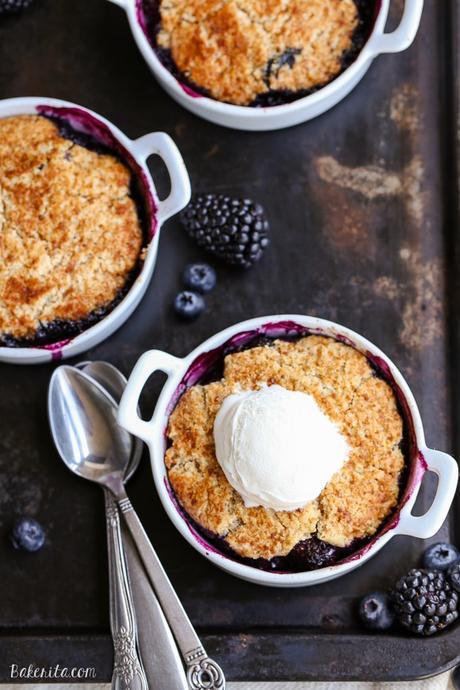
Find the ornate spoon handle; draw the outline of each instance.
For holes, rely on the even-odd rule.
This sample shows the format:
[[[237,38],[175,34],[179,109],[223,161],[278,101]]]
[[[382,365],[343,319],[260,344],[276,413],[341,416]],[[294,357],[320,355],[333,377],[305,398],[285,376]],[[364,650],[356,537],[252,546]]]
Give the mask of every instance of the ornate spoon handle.
[[[126,525],[122,523],[122,537],[137,622],[139,648],[150,690],[185,690],[189,688],[182,661],[174,638],[148,577],[139,554]]]
[[[112,680],[112,690],[149,690],[143,666],[138,651],[136,622],[122,542],[120,520],[117,505],[110,492],[104,489],[107,529],[110,594],[110,618],[114,652],[114,666]]]
[[[117,496],[118,504],[134,540],[145,567],[173,633],[187,669],[187,678],[190,690],[225,690],[225,680],[222,670],[217,663],[208,657],[160,561],[148,538],[140,521],[124,491],[119,491]]]

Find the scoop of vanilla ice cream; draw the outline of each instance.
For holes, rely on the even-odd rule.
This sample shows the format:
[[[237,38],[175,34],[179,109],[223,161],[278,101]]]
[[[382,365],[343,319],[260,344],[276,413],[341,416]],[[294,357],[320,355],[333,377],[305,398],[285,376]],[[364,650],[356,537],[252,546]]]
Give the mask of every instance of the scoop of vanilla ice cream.
[[[335,424],[325,415],[311,395],[288,390],[278,385],[272,385],[253,391],[238,392],[225,398],[217,414],[214,425],[214,436],[217,459],[228,481],[241,496],[247,507],[263,506],[279,511],[291,511],[301,507],[318,496],[332,477],[343,465],[348,457],[349,449],[348,443]]]

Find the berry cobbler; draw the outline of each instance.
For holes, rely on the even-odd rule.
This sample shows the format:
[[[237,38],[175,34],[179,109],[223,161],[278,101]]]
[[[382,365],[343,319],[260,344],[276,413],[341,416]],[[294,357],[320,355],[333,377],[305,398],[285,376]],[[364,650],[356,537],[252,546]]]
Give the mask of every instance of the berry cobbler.
[[[0,119],[0,344],[13,347],[48,344],[77,334],[107,314],[128,289],[138,268],[144,241],[141,215],[133,195],[132,173],[117,155],[87,138],[42,115],[22,115]]]
[[[370,32],[374,15],[374,2],[370,0],[256,0],[249,2],[233,0],[141,0],[138,7],[142,26],[162,62],[182,82],[198,92],[220,101],[247,106],[268,106],[291,101],[306,95],[330,82],[353,61],[363,46]]]
[[[197,531],[220,551],[241,562],[265,569],[291,572],[314,569],[336,563],[368,542],[383,525],[397,505],[405,462],[405,425],[393,388],[376,370],[366,356],[349,345],[322,335],[304,335],[294,338],[259,338],[245,345],[222,353],[222,368],[205,373],[181,395],[169,419],[165,461],[170,484],[181,509]]]

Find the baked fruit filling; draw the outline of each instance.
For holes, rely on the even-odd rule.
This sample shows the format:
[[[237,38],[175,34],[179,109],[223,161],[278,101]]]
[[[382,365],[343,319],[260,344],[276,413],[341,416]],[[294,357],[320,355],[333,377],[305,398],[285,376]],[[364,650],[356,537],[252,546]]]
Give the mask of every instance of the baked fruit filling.
[[[372,538],[392,512],[398,502],[401,476],[405,465],[404,448],[404,425],[396,397],[390,384],[378,375],[366,356],[350,346],[328,337],[310,335],[292,340],[270,340],[225,355],[222,375],[193,385],[182,395],[170,417],[167,432],[168,444],[165,459],[170,484],[182,508],[198,530],[220,550],[243,562],[266,569],[294,571],[314,569],[334,563]],[[277,386],[287,391],[308,394],[345,440],[348,450],[346,461],[330,478],[316,498],[294,510],[275,510],[263,505],[250,505],[228,480],[216,455],[215,422],[225,400],[234,400],[236,396]],[[311,453],[305,447],[305,463],[310,463],[310,473],[325,460],[326,449]],[[280,463],[288,464],[280,451]],[[285,448],[292,447],[287,438]],[[261,434],[265,427],[259,422]]]
[[[24,115],[0,119],[0,345],[19,346],[49,344],[77,334],[107,314],[124,295],[137,271],[144,241],[142,224],[137,202],[133,196],[132,172],[117,155],[81,134],[72,135],[72,131],[41,115]]]
[[[248,3],[236,0],[142,0],[142,11],[147,32],[163,63],[187,84],[217,100],[240,105],[276,105],[308,94],[331,81],[354,59],[363,46],[371,29],[374,13],[374,3],[370,0],[258,0]]]

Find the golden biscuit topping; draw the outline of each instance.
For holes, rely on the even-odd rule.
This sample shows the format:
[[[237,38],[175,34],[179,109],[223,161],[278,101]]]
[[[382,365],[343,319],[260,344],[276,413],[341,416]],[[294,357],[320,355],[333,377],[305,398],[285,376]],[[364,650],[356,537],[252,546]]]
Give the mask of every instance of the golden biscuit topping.
[[[180,399],[169,420],[168,434],[171,444],[166,453],[165,461],[172,488],[186,512],[202,527],[223,538],[241,557],[266,559],[287,555],[298,542],[314,535],[335,546],[346,547],[354,540],[372,536],[396,505],[399,494],[399,477],[404,465],[404,457],[400,447],[403,433],[403,423],[392,388],[375,374],[367,358],[353,348],[327,337],[308,336],[293,342],[275,340],[273,346],[254,347],[225,357],[224,376],[220,381],[191,387]],[[239,494],[229,484],[215,456],[213,429],[215,417],[225,397],[239,390],[255,390],[266,384],[279,384],[287,389],[311,394],[325,414],[336,423],[350,446],[349,458],[341,471],[335,474],[318,498],[300,509],[291,512],[275,511],[261,507],[247,508]]]
[[[352,0],[238,0],[159,0],[161,23],[157,41],[159,46],[169,50],[178,69],[193,83],[209,92],[214,99],[247,106],[260,95],[271,90],[295,91],[311,89],[325,84],[338,75],[342,68],[342,58],[352,47],[354,33],[359,23],[358,9]]]
[[[20,338],[33,337],[40,326],[58,320],[70,321],[83,319],[96,309],[108,305],[125,285],[138,260],[143,239],[136,205],[130,195],[131,171],[113,156],[94,152],[61,136],[56,125],[42,116],[25,115],[0,119],[0,334]]]

